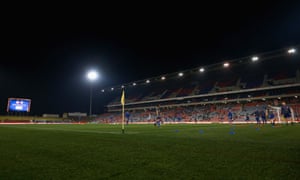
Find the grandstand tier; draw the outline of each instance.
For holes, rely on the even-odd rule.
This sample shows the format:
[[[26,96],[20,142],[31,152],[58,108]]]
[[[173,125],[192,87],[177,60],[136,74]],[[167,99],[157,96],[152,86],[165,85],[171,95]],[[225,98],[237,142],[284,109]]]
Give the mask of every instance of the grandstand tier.
[[[236,66],[229,70],[213,70],[204,74],[199,74],[199,72],[195,72],[186,77],[168,79],[168,81],[162,81],[141,86],[126,89],[126,99],[125,110],[131,113],[131,121],[136,122],[151,122],[160,115],[165,122],[203,121],[219,122],[226,119],[226,112],[230,109],[232,110],[236,121],[244,121],[246,115],[250,114],[250,120],[254,120],[253,111],[258,108],[264,108],[270,105],[277,105],[282,101],[288,101],[295,110],[295,116],[298,120],[299,108],[300,86],[300,73],[299,69],[300,65],[300,61],[288,61],[282,57],[276,57],[269,61],[260,62],[260,64],[245,66]],[[113,94],[113,100],[107,106],[107,113],[102,115],[98,118],[99,122],[118,122],[121,117],[121,107],[119,95]],[[159,114],[156,112],[159,108]]]

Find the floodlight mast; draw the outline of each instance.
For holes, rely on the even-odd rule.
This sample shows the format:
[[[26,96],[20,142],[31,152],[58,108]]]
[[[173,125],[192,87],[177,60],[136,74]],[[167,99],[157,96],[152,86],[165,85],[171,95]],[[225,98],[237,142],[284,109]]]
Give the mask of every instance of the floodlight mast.
[[[87,79],[91,82],[90,87],[90,98],[89,111],[89,115],[91,118],[92,114],[92,91],[93,85],[92,87],[94,80],[95,82],[98,78],[98,72],[94,70],[90,70],[87,74]]]

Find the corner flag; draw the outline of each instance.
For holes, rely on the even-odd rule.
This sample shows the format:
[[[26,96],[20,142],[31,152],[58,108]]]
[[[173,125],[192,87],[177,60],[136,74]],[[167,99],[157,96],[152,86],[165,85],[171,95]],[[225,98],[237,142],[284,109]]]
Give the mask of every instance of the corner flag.
[[[124,123],[124,113],[125,99],[125,90],[123,87],[122,92],[121,98],[122,112],[122,131],[123,135],[125,131],[124,128],[125,130]]]
[[[126,90],[122,89],[121,101],[121,105],[123,105],[124,107],[125,103],[125,91]]]

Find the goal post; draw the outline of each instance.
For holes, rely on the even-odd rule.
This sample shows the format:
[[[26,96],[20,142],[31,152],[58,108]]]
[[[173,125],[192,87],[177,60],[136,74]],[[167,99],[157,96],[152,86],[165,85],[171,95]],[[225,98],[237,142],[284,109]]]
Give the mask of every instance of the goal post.
[[[268,108],[272,110],[275,110],[277,119],[278,119],[278,123],[281,123],[281,107],[268,105]]]
[[[277,119],[278,119],[278,123],[279,123],[283,122],[280,120],[282,119],[281,112],[281,107],[268,105],[268,108],[276,111]],[[293,108],[289,107],[291,111],[291,122],[295,122],[295,117]]]

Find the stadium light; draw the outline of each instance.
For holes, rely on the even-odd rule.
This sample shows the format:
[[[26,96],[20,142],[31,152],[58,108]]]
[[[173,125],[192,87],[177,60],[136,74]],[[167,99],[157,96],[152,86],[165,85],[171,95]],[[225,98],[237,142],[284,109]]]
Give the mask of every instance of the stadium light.
[[[289,55],[290,54],[295,54],[296,53],[296,49],[294,48],[292,48],[287,51]]]
[[[115,89],[112,87],[111,90],[112,91]]]
[[[89,81],[93,81],[97,80],[98,76],[98,73],[96,71],[92,70],[87,73],[87,77]]]
[[[134,83],[131,85],[135,86],[138,84]]]
[[[98,78],[98,72],[94,70],[89,70],[91,71],[87,72],[87,76],[86,74],[88,80],[91,82],[90,89],[90,103],[89,114],[91,117],[92,113],[92,86],[93,82],[97,80]]]
[[[165,80],[166,79],[164,75],[163,77],[162,75],[161,80]]]
[[[200,68],[199,71],[200,72],[204,72],[206,70],[204,68]]]
[[[230,64],[227,62],[222,65],[226,68],[229,67]]]
[[[150,80],[146,80],[146,83],[150,83]]]
[[[100,91],[104,93],[106,91],[103,89]]]
[[[252,59],[253,62],[258,61],[260,59],[256,56],[253,56]]]
[[[181,71],[179,74],[178,72],[178,76],[181,77],[184,75]]]
[[[126,87],[124,86],[123,84],[121,87],[122,89]]]

